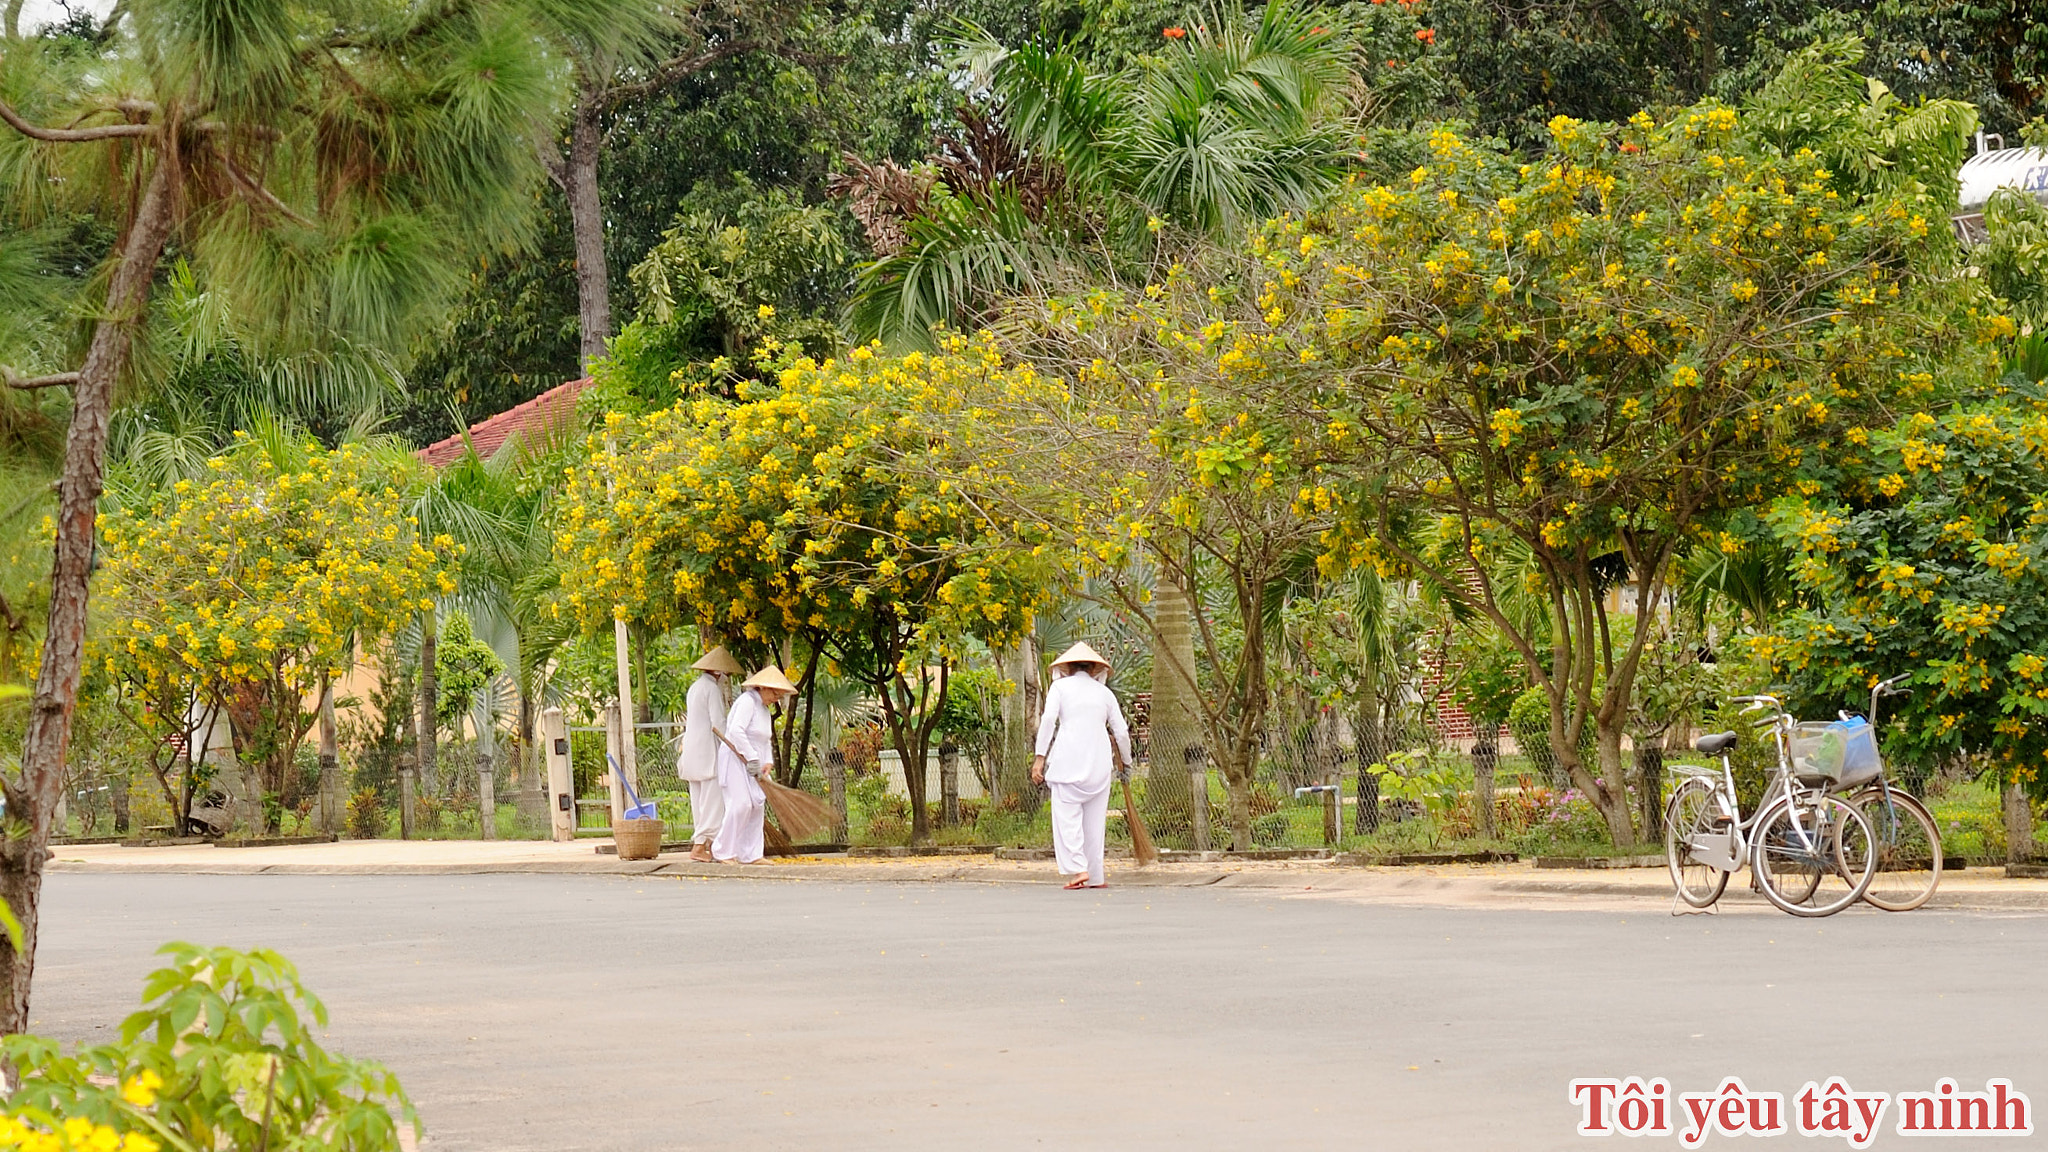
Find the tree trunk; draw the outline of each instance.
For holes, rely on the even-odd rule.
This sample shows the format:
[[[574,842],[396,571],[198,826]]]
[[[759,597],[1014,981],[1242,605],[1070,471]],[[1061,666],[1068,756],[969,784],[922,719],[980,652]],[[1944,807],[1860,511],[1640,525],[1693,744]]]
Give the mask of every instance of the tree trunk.
[[[2022,784],[2009,782],[2005,786],[2004,805],[2008,863],[2024,863],[2032,860],[2035,852],[2032,807]]]
[[[581,331],[581,363],[586,374],[594,362],[605,355],[612,324],[604,235],[604,222],[598,180],[602,135],[598,101],[594,92],[583,91],[571,118],[571,136],[563,183],[571,215]]]
[[[74,394],[58,497],[48,623],[24,742],[19,779],[0,783],[5,799],[4,836],[0,836],[0,896],[22,924],[22,948],[0,939],[0,983],[8,993],[0,1009],[0,1034],[20,1034],[27,1025],[38,925],[40,887],[55,802],[63,784],[63,767],[82,670],[98,498],[102,490],[112,394],[128,361],[136,328],[144,315],[151,277],[170,231],[173,209],[169,167],[158,161],[120,247],[121,257],[109,283],[106,315],[96,325]]]
[[[125,779],[115,782],[111,796],[113,819],[113,832],[118,835],[128,833],[130,829],[131,813],[130,781]]]
[[[421,637],[419,657],[420,675],[418,687],[417,752],[417,786],[431,795],[439,795],[437,766],[438,706],[438,607],[431,607],[420,613]]]
[[[1225,779],[1227,798],[1226,805],[1232,833],[1232,849],[1240,851],[1249,850],[1255,846],[1252,836],[1249,788],[1237,775],[1226,768]]]
[[[1192,836],[1195,804],[1191,773],[1202,758],[1202,733],[1195,685],[1191,682],[1196,665],[1188,599],[1180,585],[1162,570],[1155,586],[1153,609],[1154,627],[1148,750],[1150,767],[1146,805],[1152,825],[1170,835],[1185,827]]]
[[[333,686],[329,678],[323,676],[319,707],[319,752],[318,829],[323,834],[337,834],[342,827],[345,790],[342,783],[338,755],[338,737],[335,714]]]
[[[1495,804],[1495,790],[1499,753],[1498,728],[1482,722],[1476,725],[1472,755],[1475,783],[1474,801],[1477,833],[1481,839],[1492,841],[1497,835]]]

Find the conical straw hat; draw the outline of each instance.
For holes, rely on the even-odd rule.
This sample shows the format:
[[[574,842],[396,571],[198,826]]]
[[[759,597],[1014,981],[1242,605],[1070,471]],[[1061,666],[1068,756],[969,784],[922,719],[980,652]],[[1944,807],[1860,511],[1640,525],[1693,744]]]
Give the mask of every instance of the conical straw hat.
[[[779,668],[771,664],[764,667],[743,683],[744,688],[764,688],[793,693],[797,690]]]
[[[690,666],[692,669],[709,672],[729,674],[739,674],[744,670],[729,653],[723,645],[712,648]]]
[[[1074,645],[1053,662],[1054,667],[1066,664],[1091,663],[1108,668],[1111,664],[1085,641]]]

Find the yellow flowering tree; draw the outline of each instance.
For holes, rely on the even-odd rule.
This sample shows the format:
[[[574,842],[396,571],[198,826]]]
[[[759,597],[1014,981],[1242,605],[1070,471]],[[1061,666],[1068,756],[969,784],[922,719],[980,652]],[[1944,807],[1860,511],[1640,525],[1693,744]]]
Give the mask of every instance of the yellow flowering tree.
[[[180,482],[141,503],[104,512],[100,520],[102,621],[91,640],[94,663],[140,708],[139,721],[168,735],[186,729],[190,707],[225,710],[233,722],[237,756],[256,768],[259,787],[287,807],[296,801],[295,752],[316,714],[312,697],[324,678],[346,670],[359,644],[391,632],[438,594],[453,592],[451,540],[422,541],[404,512],[404,462],[352,444],[333,451],[295,445],[281,457],[272,447],[247,441],[209,462],[205,477]],[[185,813],[191,789],[159,776],[174,813]]]
[[[1871,450],[1851,482],[1827,497],[1785,497],[1773,510],[1770,523],[1795,556],[1792,571],[1805,605],[1782,620],[1775,634],[1757,641],[1776,672],[1793,683],[1803,711],[1827,717],[1839,708],[1863,708],[1873,683],[1901,673],[1912,673],[1913,695],[1886,702],[1885,753],[1896,765],[1924,770],[1962,755],[1977,755],[2008,784],[2023,783],[2039,795],[2048,777],[2048,568],[2048,402],[2040,391],[2048,382],[2017,381],[2025,390],[2005,398],[1958,406],[1938,416],[1919,412],[1872,436]]]
[[[610,416],[587,465],[571,473],[564,493],[557,553],[565,568],[560,607],[594,629],[618,613],[656,627],[697,623],[755,663],[795,656],[806,663],[804,688],[823,660],[875,691],[913,795],[923,795],[925,761],[962,642],[971,636],[998,647],[1015,641],[1049,593],[1050,564],[1009,547],[1007,533],[944,479],[918,479],[920,461],[943,447],[941,429],[959,422],[962,396],[1019,372],[984,346],[891,358],[866,347],[824,362],[789,354],[770,365],[770,382],[741,382],[736,403],[700,393],[640,420]],[[790,710],[778,740],[778,770],[794,784],[808,740],[809,708]],[[924,805],[913,805],[913,839],[929,831]]]
[[[1430,139],[1428,161],[1396,186],[1354,185],[1317,215],[1274,223],[1260,239],[1275,316],[1298,315],[1302,354],[1327,361],[1333,427],[1357,431],[1335,465],[1346,474],[1345,528],[1334,555],[1433,583],[1459,610],[1492,621],[1549,700],[1551,749],[1623,844],[1634,841],[1621,748],[1649,629],[1611,629],[1616,607],[1644,618],[1660,607],[1672,558],[1734,510],[1788,491],[1826,492],[1890,405],[1924,402],[1975,339],[1993,339],[2004,322],[1964,308],[1945,222],[1970,110],[1954,104],[1908,107],[1866,86],[1838,60],[1802,57],[1744,113],[1708,102],[1661,122],[1641,113],[1622,126],[1553,120],[1548,151],[1524,164],[1443,130]],[[1497,558],[1525,555],[1547,617],[1534,629],[1508,611]],[[1584,763],[1574,734],[1591,727],[1598,763]]]
[[[984,380],[944,443],[943,474],[1008,525],[1019,546],[1053,557],[1083,580],[1077,590],[1130,622],[1154,643],[1153,772],[1147,790],[1161,819],[1187,821],[1188,777],[1162,766],[1187,763],[1187,748],[1204,749],[1224,782],[1232,841],[1238,848],[1252,848],[1252,799],[1271,697],[1267,656],[1280,640],[1279,611],[1288,592],[1314,581],[1323,535],[1334,526],[1335,496],[1318,477],[1332,439],[1316,393],[1324,368],[1269,311],[1272,304],[1242,254],[1208,249],[1142,291],[1127,293],[1097,288],[1049,298],[1013,301],[999,327],[1010,353],[1035,367]],[[1165,722],[1160,705],[1171,689],[1184,710],[1180,726]]]

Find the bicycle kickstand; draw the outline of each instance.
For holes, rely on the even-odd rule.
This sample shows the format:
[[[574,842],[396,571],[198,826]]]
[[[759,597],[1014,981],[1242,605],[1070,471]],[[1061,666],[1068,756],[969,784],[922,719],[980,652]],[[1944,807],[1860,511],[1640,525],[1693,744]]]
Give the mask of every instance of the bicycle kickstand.
[[[1703,908],[1694,907],[1682,900],[1676,888],[1674,888],[1670,913],[1672,917],[1696,914],[1718,914],[1718,901]]]

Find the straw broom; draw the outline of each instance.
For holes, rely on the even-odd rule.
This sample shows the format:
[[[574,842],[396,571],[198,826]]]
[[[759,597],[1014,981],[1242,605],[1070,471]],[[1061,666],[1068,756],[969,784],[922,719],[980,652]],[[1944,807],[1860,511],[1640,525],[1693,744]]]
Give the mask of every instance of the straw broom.
[[[1158,853],[1149,834],[1149,830],[1135,808],[1132,796],[1129,773],[1127,769],[1122,775],[1127,825],[1131,840],[1134,859],[1141,868],[1158,863]]]
[[[769,809],[775,817],[787,847],[838,825],[838,814],[828,803],[808,793],[782,785],[765,775],[756,779],[764,794]],[[746,757],[721,733],[717,733],[721,742],[745,763]]]

